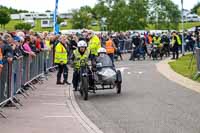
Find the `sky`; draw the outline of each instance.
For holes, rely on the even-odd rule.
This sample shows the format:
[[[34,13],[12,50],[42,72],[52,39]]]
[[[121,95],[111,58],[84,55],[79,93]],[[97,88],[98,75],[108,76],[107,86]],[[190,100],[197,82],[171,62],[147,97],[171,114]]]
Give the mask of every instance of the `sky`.
[[[22,9],[30,11],[41,12],[46,12],[44,11],[49,10],[53,11],[55,7],[55,0],[0,0],[0,5],[5,5],[3,6],[11,7],[17,9]],[[58,11],[59,12],[64,13],[62,12],[67,12],[72,9],[76,9],[84,5],[94,6],[97,1],[98,0],[59,0]],[[190,10],[198,1],[200,2],[200,0],[182,0],[184,1],[184,9],[186,9]],[[179,5],[179,8],[181,8],[181,0],[172,0],[175,4]]]

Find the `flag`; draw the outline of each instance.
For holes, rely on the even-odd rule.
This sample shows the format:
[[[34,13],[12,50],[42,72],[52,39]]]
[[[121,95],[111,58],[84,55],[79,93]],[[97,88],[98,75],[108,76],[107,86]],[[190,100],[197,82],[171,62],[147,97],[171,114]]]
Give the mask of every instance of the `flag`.
[[[53,18],[54,30],[54,34],[58,34],[59,32],[59,28],[57,28],[57,16],[58,4],[58,0],[56,0],[54,14]]]

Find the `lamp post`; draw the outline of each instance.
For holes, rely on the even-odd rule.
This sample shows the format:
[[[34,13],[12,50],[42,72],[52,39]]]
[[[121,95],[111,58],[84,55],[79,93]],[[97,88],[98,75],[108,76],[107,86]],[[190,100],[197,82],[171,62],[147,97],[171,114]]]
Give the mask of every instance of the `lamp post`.
[[[183,0],[181,0],[182,10],[182,14],[181,12],[182,16],[181,14],[182,18],[182,54],[184,55],[185,54],[184,43],[184,23],[183,10]]]

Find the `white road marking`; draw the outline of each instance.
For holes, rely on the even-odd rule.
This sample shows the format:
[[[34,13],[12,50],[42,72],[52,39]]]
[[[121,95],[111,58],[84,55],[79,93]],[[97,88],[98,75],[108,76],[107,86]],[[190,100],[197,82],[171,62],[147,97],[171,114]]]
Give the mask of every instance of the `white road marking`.
[[[73,116],[62,116],[57,115],[53,116],[45,116],[42,118],[73,118]]]
[[[132,73],[130,72],[126,73],[129,75]]]
[[[119,67],[121,68],[116,68],[116,70],[120,70],[123,74],[124,72],[124,71],[128,69],[128,67]]]
[[[66,106],[66,104],[62,103],[41,103],[45,105],[49,105],[62,106]]]
[[[143,74],[143,72],[138,72],[138,74]]]
[[[47,96],[60,97],[64,97],[66,95],[62,95],[58,94],[59,95],[55,94],[38,94],[41,96]]]

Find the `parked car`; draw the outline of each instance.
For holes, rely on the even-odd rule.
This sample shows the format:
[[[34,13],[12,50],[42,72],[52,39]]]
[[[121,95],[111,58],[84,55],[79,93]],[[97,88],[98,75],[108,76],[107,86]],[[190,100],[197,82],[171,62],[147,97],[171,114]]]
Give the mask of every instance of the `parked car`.
[[[63,26],[67,26],[67,22],[65,21],[63,22],[62,23],[61,21],[60,26],[65,27]]]
[[[91,25],[93,26],[97,26],[97,22],[92,22]]]

